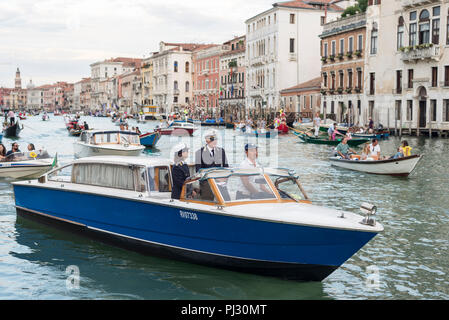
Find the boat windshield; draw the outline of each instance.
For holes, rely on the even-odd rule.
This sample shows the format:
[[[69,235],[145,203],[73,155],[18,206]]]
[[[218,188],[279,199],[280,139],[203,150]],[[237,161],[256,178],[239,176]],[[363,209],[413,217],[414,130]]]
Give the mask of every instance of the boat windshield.
[[[266,200],[272,200],[276,199],[276,196],[263,175],[259,174],[243,175],[236,174],[228,177],[216,178],[214,180],[217,186],[219,192],[225,202],[245,201]]]
[[[308,200],[307,195],[303,193],[297,180],[296,177],[288,177],[273,175],[268,175],[276,188],[282,199],[288,199],[296,201]]]
[[[47,151],[45,150],[41,150],[39,151],[23,152],[19,152],[13,153],[9,155],[2,160],[2,162],[10,162],[23,161],[27,161],[37,159],[46,159],[51,158]]]

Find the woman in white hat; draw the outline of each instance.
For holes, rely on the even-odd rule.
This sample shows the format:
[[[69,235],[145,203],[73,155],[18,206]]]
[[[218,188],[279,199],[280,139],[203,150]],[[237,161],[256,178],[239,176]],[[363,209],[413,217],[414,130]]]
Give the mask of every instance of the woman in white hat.
[[[180,199],[181,194],[183,185],[186,179],[190,177],[190,173],[188,165],[185,161],[188,157],[189,153],[189,149],[185,143],[180,143],[174,147],[174,165],[172,169],[172,180],[173,178],[172,194],[171,195],[172,199]]]

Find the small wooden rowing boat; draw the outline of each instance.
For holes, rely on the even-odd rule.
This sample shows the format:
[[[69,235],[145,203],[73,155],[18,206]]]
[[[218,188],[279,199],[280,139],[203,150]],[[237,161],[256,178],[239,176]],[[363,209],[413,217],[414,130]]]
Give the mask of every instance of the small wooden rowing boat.
[[[347,169],[364,172],[372,174],[390,175],[401,176],[408,176],[415,168],[418,163],[422,158],[422,155],[412,155],[412,156],[394,159],[378,160],[347,160],[340,157],[334,157],[330,158],[331,165]]]

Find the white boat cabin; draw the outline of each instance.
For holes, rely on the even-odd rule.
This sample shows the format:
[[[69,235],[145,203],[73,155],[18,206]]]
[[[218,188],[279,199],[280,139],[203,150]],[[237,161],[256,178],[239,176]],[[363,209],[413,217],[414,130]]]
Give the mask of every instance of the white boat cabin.
[[[252,203],[310,202],[295,173],[287,169],[256,168],[252,169],[226,168],[217,168],[202,170],[198,173],[194,174],[194,165],[190,166],[192,177],[184,183],[180,201],[217,206],[228,206]],[[52,181],[97,187],[117,189],[139,193],[139,197],[161,199],[170,199],[173,184],[171,174],[172,162],[165,159],[154,159],[135,157],[103,156],[79,159],[68,165],[53,170],[39,179],[40,184]]]
[[[92,130],[88,130],[82,132],[78,141],[93,145],[117,144],[140,145],[140,141],[139,134],[135,132],[129,131],[112,130],[106,131]]]

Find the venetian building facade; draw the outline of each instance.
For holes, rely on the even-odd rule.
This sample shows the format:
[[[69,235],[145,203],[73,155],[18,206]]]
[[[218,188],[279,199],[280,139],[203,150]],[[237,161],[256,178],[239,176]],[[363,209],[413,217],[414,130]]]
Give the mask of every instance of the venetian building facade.
[[[142,103],[141,101],[142,106],[149,106],[153,105],[153,90],[154,92],[153,83],[153,61],[151,60],[151,56],[157,53],[152,53],[149,58],[144,59],[142,63],[141,73],[142,87]]]
[[[44,104],[43,97],[45,89],[45,86],[41,86],[37,87],[29,85],[27,88],[27,109],[30,110],[40,110],[43,108]]]
[[[142,59],[134,58],[118,57],[94,63],[90,65],[91,69],[91,107],[93,109],[103,109],[107,107],[112,107],[112,101],[113,97],[109,97],[107,90],[112,86],[117,86],[116,77],[124,73],[131,72],[141,67]]]
[[[207,113],[216,116],[222,116],[224,115],[219,105],[220,87],[219,81],[220,67],[220,56],[229,49],[227,45],[207,45],[197,50],[196,49],[193,55],[193,81],[194,85],[193,90],[193,105],[202,109]]]
[[[159,48],[159,52],[153,55],[150,59],[153,64],[153,103],[160,108],[160,113],[177,112],[190,105],[192,100],[192,55],[193,51],[201,47],[201,45],[184,43],[169,43],[161,42]]]
[[[321,40],[321,59],[322,63],[321,72],[321,92],[323,96],[321,110],[324,119],[331,119],[338,122],[349,122],[354,125],[363,125],[366,119],[362,114],[363,106],[362,106],[364,90],[364,69],[366,52],[365,48],[366,34],[366,13],[360,13],[355,15],[338,19],[334,21],[326,23],[323,27],[323,32],[320,36]]]
[[[395,1],[372,1],[368,9],[368,32],[370,37],[367,41],[369,55],[366,64],[368,77],[367,87],[371,88],[373,95],[367,94],[368,110],[368,116],[372,116],[376,122],[397,130],[415,134],[430,134],[434,132],[440,133],[449,129],[449,2],[442,0],[397,0]]]
[[[316,53],[320,51],[320,41],[319,36],[322,32],[322,25],[326,20],[331,21],[342,13],[342,8],[326,0],[304,1],[290,1],[275,3],[272,8],[251,18],[246,21],[246,63],[247,67],[246,74],[247,105],[251,114],[265,115],[267,111],[271,114],[284,106],[280,96],[280,90],[291,87],[315,78],[320,75],[321,65],[320,57]]]
[[[139,68],[138,70],[131,72],[126,73],[119,76],[119,80],[118,101],[121,109],[128,113],[133,113],[137,112],[141,102],[141,72]]]
[[[293,113],[297,114],[301,118],[308,118],[312,119],[317,111],[319,112],[321,104],[321,87],[322,81],[320,76],[316,78],[311,80],[293,87],[285,89],[281,91],[281,95],[286,113]]]
[[[246,36],[240,36],[226,42],[223,44],[228,46],[229,50],[221,55],[219,65],[220,69],[219,74],[219,103],[221,108],[224,109],[227,120],[232,116],[233,120],[239,120],[244,118],[245,110],[245,91],[246,67],[245,63],[246,55]]]

